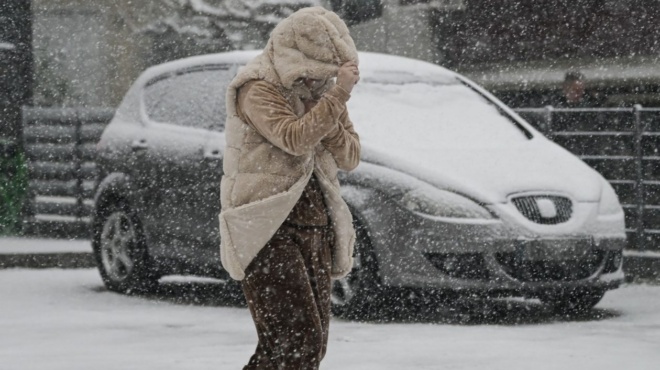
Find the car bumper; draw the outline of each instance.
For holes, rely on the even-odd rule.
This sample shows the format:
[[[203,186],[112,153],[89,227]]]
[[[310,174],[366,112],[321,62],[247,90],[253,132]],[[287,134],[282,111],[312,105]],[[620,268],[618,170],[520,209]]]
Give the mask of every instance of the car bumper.
[[[624,278],[622,267],[622,250],[625,245],[625,239],[610,239],[602,242],[597,246],[593,240],[581,239],[540,240],[498,240],[481,244],[485,246],[484,251],[463,253],[429,252],[422,254],[432,267],[401,270],[390,283],[400,287],[411,287],[445,289],[460,291],[487,292],[507,291],[527,295],[532,295],[550,290],[578,288],[615,289],[620,285]]]
[[[444,222],[419,216],[401,208],[381,203],[383,208],[373,210],[366,216],[369,220],[373,246],[379,262],[379,272],[383,284],[394,287],[426,288],[462,291],[491,292],[510,292],[527,295],[558,289],[582,288],[613,289],[619,286],[625,277],[622,268],[622,251],[626,243],[625,234],[601,234],[590,232],[594,228],[582,227],[583,232],[545,235],[521,231],[518,224],[505,220]],[[623,228],[622,222],[615,221],[609,230]],[[377,233],[377,229],[393,231],[386,233]],[[601,222],[594,216],[594,222]]]

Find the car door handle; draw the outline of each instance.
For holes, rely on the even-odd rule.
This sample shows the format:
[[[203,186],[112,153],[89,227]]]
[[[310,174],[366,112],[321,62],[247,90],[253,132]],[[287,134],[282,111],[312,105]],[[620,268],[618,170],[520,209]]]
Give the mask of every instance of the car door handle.
[[[148,149],[149,146],[148,145],[146,139],[142,139],[138,140],[134,140],[132,143],[131,148],[133,151],[140,151]]]
[[[220,150],[219,149],[215,149],[213,150],[205,151],[204,154],[204,158],[210,160],[218,160],[222,159],[222,154]]]

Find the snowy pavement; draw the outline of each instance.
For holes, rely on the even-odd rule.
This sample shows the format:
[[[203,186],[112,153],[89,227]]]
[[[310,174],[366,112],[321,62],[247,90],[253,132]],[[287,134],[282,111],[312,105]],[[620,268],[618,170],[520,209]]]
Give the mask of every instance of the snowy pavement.
[[[122,369],[160,370],[175,369],[240,369],[254,349],[256,336],[248,311],[239,304],[216,298],[223,286],[206,279],[188,281],[169,279],[158,294],[147,297],[130,297],[106,291],[96,271],[92,269],[72,270],[48,269],[42,270],[0,269],[0,370],[59,369],[111,370]],[[413,321],[395,318],[391,323],[358,323],[336,319],[332,322],[328,353],[322,365],[323,370],[490,369],[581,369],[658,369],[660,362],[660,286],[628,285],[608,294],[596,310],[583,317],[567,319],[555,316],[534,301],[491,302],[488,317],[465,322],[426,310]]]

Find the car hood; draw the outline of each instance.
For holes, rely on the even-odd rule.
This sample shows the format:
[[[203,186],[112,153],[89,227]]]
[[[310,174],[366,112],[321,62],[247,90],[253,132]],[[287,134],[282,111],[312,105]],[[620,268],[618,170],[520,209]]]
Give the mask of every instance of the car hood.
[[[503,106],[450,75],[436,75],[423,78],[402,72],[380,71],[375,69],[386,67],[371,66],[372,70],[355,88],[348,103],[348,109],[364,151],[364,159],[407,174],[443,189],[453,190],[485,203],[503,203],[511,194],[523,192],[541,192],[562,193],[578,201],[597,201],[600,196],[602,178],[576,157],[547,139],[526,124],[503,112]]]
[[[406,157],[398,157],[376,146],[363,145],[363,161],[387,167],[404,173],[442,189],[446,189],[460,193],[487,204],[507,202],[508,197],[514,194],[527,192],[564,194],[579,202],[595,202],[599,200],[603,178],[579,159],[564,149],[544,138],[538,136],[530,140],[513,145],[484,148],[457,149],[445,150],[438,148],[432,151],[412,146],[398,149],[406,151]]]

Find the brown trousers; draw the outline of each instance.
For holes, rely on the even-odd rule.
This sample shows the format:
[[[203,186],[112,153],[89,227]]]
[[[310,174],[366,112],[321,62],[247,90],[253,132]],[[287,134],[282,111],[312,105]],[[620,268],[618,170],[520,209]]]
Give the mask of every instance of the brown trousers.
[[[246,271],[246,276],[242,281],[242,286],[258,335],[258,345],[244,370],[317,370],[326,352],[330,314],[331,270],[331,258],[332,232],[330,226],[301,226],[285,223],[251,262]]]

